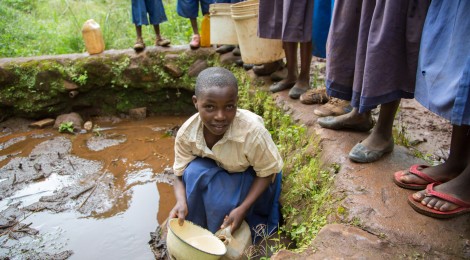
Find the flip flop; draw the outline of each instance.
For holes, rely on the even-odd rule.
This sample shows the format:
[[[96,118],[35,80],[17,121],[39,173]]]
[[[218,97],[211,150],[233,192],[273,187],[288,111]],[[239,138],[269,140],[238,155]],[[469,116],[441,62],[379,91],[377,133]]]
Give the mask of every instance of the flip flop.
[[[465,214],[470,212],[470,203],[461,200],[456,198],[449,194],[438,192],[434,188],[435,183],[431,183],[427,185],[426,190],[427,196],[432,196],[452,203],[460,207],[450,211],[441,211],[430,208],[413,199],[412,194],[408,197],[408,203],[413,209],[419,213],[427,216],[441,219],[445,219],[455,217],[460,215]]]
[[[424,165],[416,164],[411,166],[408,170],[408,172],[419,177],[424,180],[428,182],[427,184],[421,184],[405,183],[400,180],[403,175],[404,177],[405,171],[399,171],[394,173],[394,177],[393,180],[396,185],[402,188],[414,190],[422,190],[426,188],[428,184],[434,183],[438,185],[443,183],[432,178],[420,170],[421,169],[427,168],[430,166]]]

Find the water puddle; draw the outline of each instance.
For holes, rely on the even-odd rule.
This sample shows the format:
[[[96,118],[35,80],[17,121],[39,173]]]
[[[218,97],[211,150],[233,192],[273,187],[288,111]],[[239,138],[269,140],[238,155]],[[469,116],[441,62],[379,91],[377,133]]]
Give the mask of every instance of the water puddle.
[[[0,124],[0,258],[21,259],[37,258],[72,259],[150,259],[154,257],[148,244],[150,233],[165,220],[174,203],[174,198],[171,183],[167,169],[172,166],[174,138],[171,134],[183,123],[186,117],[154,117],[139,121],[120,120],[103,118],[95,120],[95,130],[88,133],[72,135],[59,133],[53,129],[30,129],[24,126],[30,122],[10,120]]]

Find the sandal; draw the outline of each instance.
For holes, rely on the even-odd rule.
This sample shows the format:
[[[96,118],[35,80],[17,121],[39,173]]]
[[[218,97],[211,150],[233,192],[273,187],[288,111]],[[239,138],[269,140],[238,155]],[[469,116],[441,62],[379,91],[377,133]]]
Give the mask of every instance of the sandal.
[[[157,38],[155,42],[155,45],[157,46],[168,47],[166,46],[170,45],[171,41],[167,39],[163,38]]]
[[[190,48],[192,49],[196,49],[200,47],[200,35],[196,34],[195,33],[192,37],[192,39],[190,43]]]
[[[135,43],[133,48],[134,48],[135,51],[139,52],[145,49],[145,46],[146,48],[144,41],[143,43],[143,39],[139,38],[141,39],[137,39],[136,43]]]

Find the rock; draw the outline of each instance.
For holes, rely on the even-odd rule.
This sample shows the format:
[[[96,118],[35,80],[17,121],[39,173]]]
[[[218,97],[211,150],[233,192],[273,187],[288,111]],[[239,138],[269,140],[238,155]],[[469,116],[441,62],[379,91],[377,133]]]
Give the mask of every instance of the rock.
[[[81,127],[83,124],[83,120],[81,116],[77,113],[73,112],[72,113],[59,115],[56,119],[55,121],[54,128],[57,129],[58,129],[61,124],[65,122],[72,122],[74,127],[74,129],[81,129]]]
[[[29,125],[30,127],[45,128],[43,127],[54,125],[55,120],[50,118],[46,118],[48,119],[43,119],[39,121],[34,122]]]
[[[237,61],[241,59],[239,58],[241,57],[233,55],[233,53],[231,52],[230,52],[220,55],[220,59],[219,59],[221,64],[225,65],[229,65],[233,64]]]
[[[78,85],[77,85],[74,83],[70,82],[66,80],[63,81],[64,87],[65,89],[69,91],[75,90],[79,88]]]
[[[164,65],[164,70],[174,77],[177,78],[181,77],[183,74],[183,72],[176,64],[172,63],[168,63]]]
[[[196,77],[198,76],[200,72],[209,67],[209,66],[206,60],[198,59],[189,67],[188,71],[188,75],[191,77]]]
[[[84,123],[83,127],[85,130],[90,131],[93,127],[93,123],[90,121],[88,121]]]
[[[173,54],[169,53],[171,54],[166,54],[165,57],[165,62],[170,62],[178,60],[179,56],[178,54]]]
[[[147,108],[145,107],[140,107],[142,108],[138,108],[130,109],[129,112],[129,116],[133,119],[139,120],[147,118],[146,117],[146,112]]]

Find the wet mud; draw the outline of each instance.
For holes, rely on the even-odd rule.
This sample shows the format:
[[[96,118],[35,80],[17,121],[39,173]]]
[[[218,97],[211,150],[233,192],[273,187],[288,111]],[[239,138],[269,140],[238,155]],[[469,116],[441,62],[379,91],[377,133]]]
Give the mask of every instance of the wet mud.
[[[93,130],[72,134],[59,133],[56,128],[36,129],[28,127],[31,121],[19,119],[10,119],[0,124],[0,258],[22,259],[37,258],[65,259],[108,258],[152,259],[153,255],[148,244],[151,232],[166,219],[174,201],[169,168],[173,161],[174,133],[187,117],[153,117],[137,121],[112,117],[93,118]]]

